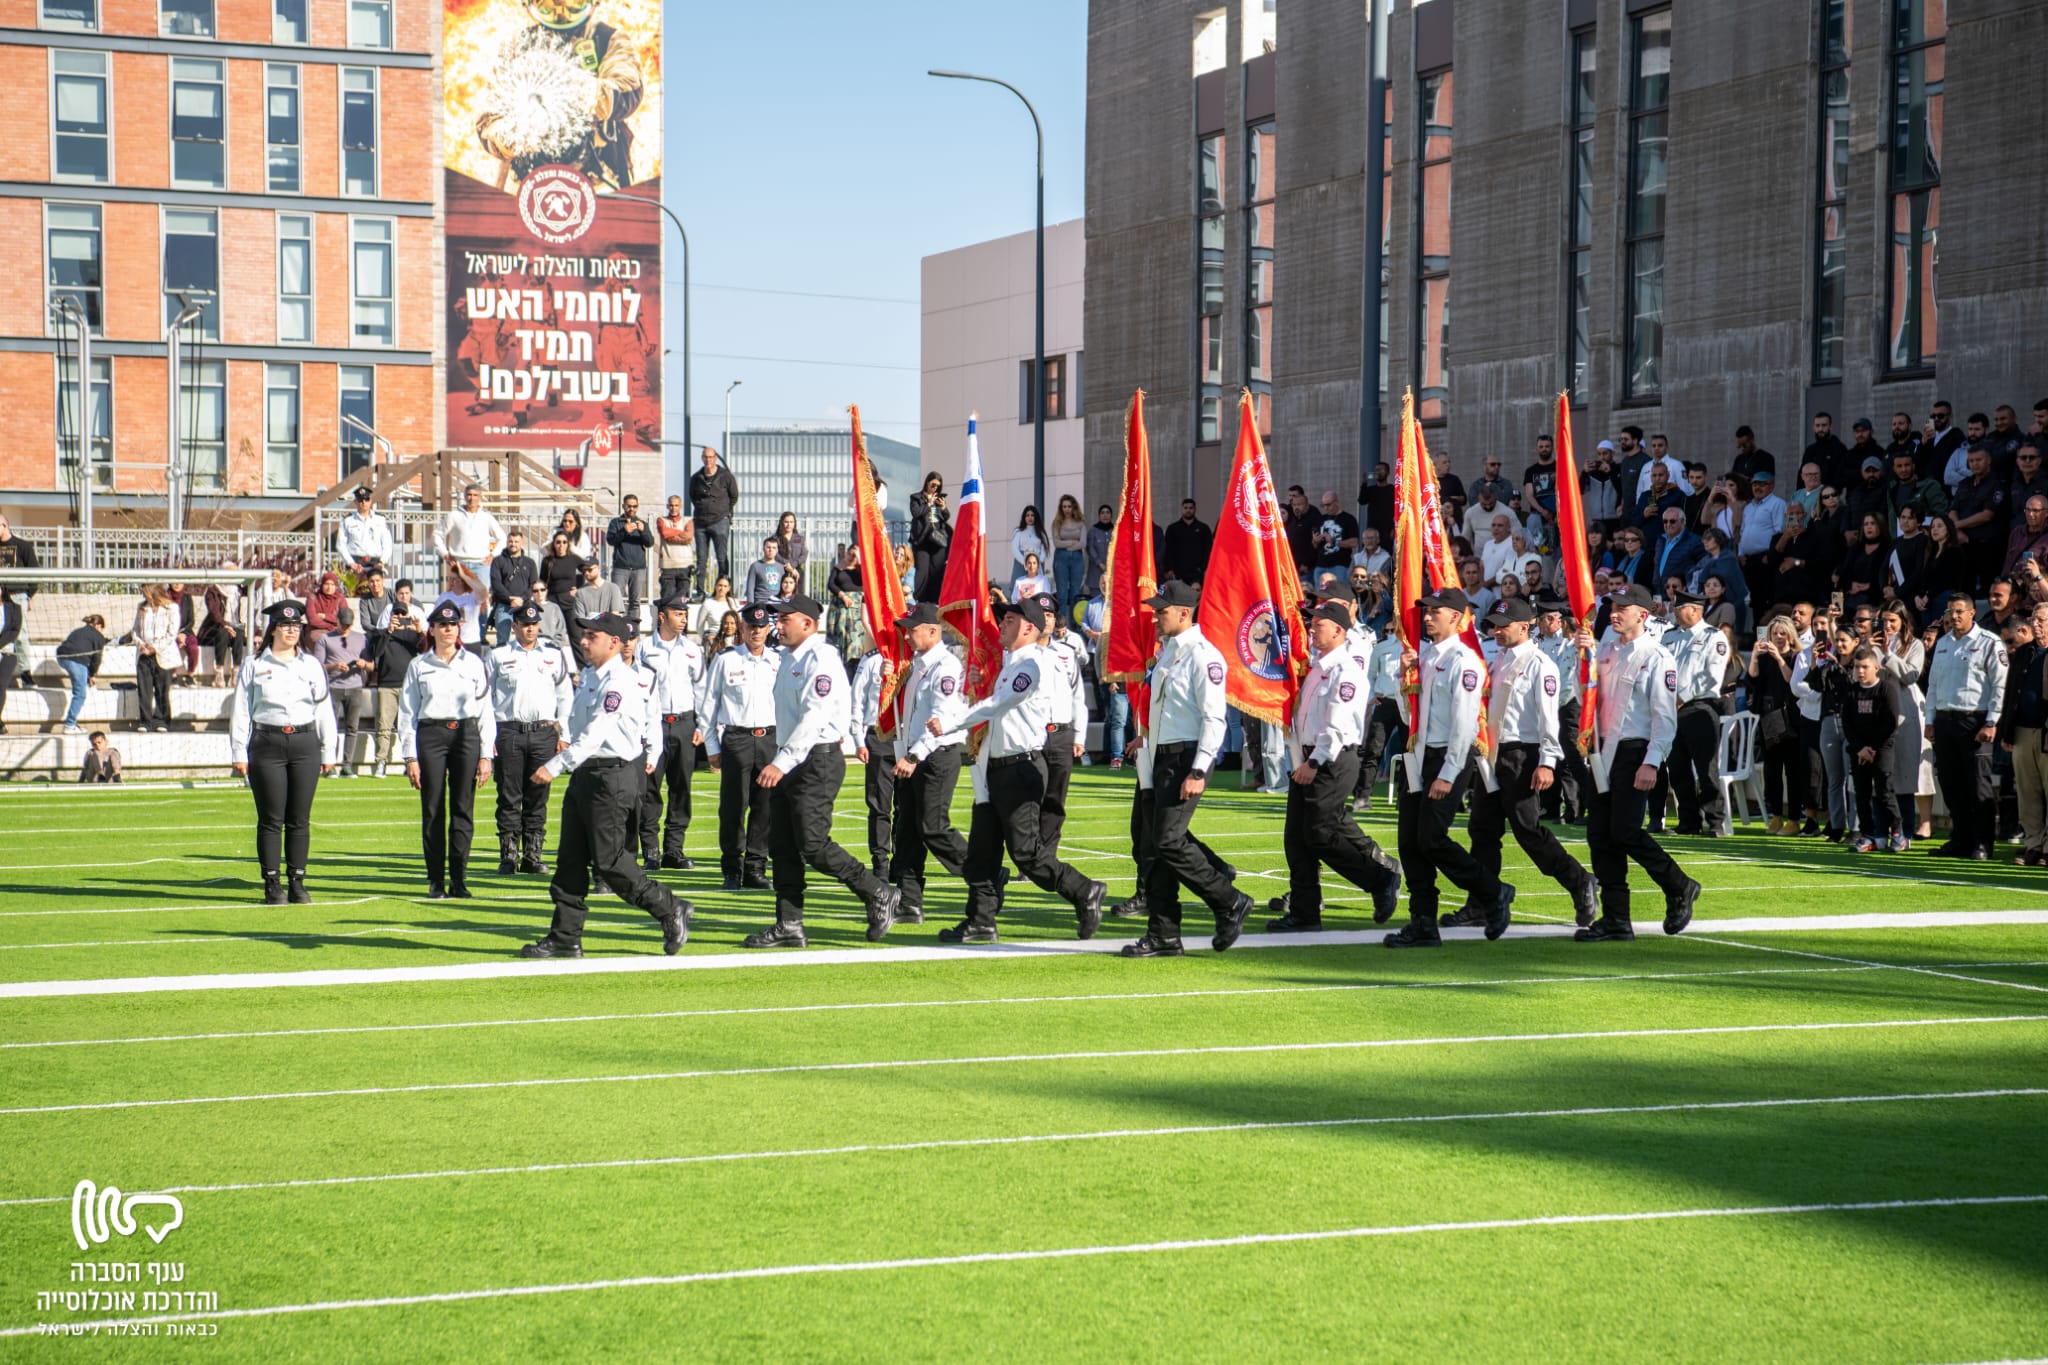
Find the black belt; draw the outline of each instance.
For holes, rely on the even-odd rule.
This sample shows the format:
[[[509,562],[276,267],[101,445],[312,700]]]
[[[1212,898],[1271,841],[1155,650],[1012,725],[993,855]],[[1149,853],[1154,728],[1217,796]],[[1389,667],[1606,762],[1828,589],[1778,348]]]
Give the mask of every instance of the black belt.
[[[314,728],[311,723],[303,725],[272,725],[259,723],[252,726],[254,733],[281,735],[292,735],[296,733],[310,733]]]
[[[601,756],[588,759],[578,766],[577,771],[593,770],[607,770],[622,766],[626,763],[626,759],[606,756]]]
[[[1042,758],[1041,751],[1034,750],[1021,753],[990,758],[988,766],[991,770],[1008,767],[1027,762],[1035,758]]]
[[[1163,756],[1197,749],[1197,742],[1178,742],[1160,745],[1155,749],[1156,755]]]
[[[1054,735],[1064,731],[1071,733],[1074,728],[1073,722],[1048,724],[1046,730],[1048,735]]]
[[[423,718],[416,724],[416,730],[435,728],[451,730],[460,730],[475,729],[478,723],[476,718],[456,718],[452,719],[436,718]]]
[[[556,722],[552,721],[521,722],[513,721],[505,721],[498,724],[497,728],[500,732],[525,733],[548,730],[558,729]]]
[[[680,713],[663,713],[663,720],[665,724],[674,724],[685,716],[694,716],[695,712],[684,712]]]
[[[724,727],[723,734],[728,736],[733,734],[748,735],[755,737],[765,737],[773,732],[774,727],[750,728],[731,725]]]

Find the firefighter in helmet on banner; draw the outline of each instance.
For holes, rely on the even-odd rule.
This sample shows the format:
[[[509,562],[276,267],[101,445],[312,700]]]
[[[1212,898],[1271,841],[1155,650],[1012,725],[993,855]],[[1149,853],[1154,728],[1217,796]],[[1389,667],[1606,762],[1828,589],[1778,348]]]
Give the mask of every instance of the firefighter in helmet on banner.
[[[533,23],[505,42],[476,123],[479,142],[501,162],[500,187],[509,188],[543,165],[561,164],[574,168],[600,189],[622,189],[632,184],[632,131],[627,122],[642,101],[646,85],[636,41],[594,18],[595,0],[524,0],[523,8]]]

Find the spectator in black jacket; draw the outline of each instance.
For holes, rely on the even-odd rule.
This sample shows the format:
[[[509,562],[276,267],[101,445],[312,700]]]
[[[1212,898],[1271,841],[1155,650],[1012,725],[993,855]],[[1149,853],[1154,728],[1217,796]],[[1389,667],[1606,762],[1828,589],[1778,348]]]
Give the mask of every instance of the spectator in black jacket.
[[[1862,834],[1853,847],[1857,852],[1904,851],[1907,843],[1893,792],[1894,744],[1903,704],[1896,680],[1882,672],[1882,660],[1875,649],[1862,645],[1850,656],[1855,685],[1845,695],[1841,722],[1843,739],[1853,780]]]
[[[17,664],[16,646],[21,636],[26,615],[21,604],[16,602],[8,589],[0,588],[0,715],[4,713],[8,693],[13,687]]]
[[[490,562],[490,622],[497,632],[497,644],[503,645],[510,640],[511,612],[525,603],[539,574],[538,566],[524,552],[523,534],[516,529],[508,531],[506,547]]]
[[[390,753],[397,726],[400,693],[412,660],[428,646],[418,619],[406,613],[394,612],[386,629],[369,633],[363,656],[373,664],[372,683],[376,690],[375,710],[377,777],[387,776]]]
[[[910,496],[909,507],[911,521],[910,536],[914,567],[914,598],[916,602],[938,602],[950,548],[951,526],[943,480],[935,470],[925,475],[920,491]]]
[[[637,622],[640,604],[648,595],[648,552],[654,545],[653,529],[639,514],[639,499],[629,493],[622,501],[622,512],[609,523],[606,540],[612,551],[611,581],[619,586],[626,600],[628,620]]]
[[[1824,412],[1815,415],[1812,421],[1813,440],[1805,447],[1801,464],[1813,463],[1820,468],[1822,484],[1838,486],[1853,475],[1848,449],[1833,432],[1831,414]]]
[[[582,582],[583,557],[575,551],[568,532],[558,528],[553,534],[548,548],[541,559],[540,578],[547,583],[550,598],[567,610],[572,595]]]
[[[93,614],[84,618],[81,626],[67,635],[57,649],[57,662],[70,681],[71,696],[65,720],[65,733],[81,733],[77,720],[101,666],[103,651],[108,641],[103,617]]]
[[[1192,499],[1183,499],[1180,518],[1166,527],[1159,555],[1164,576],[1197,587],[1205,578],[1214,538],[1213,529],[1197,517],[1197,503]]]
[[[730,556],[731,521],[740,499],[740,490],[734,475],[721,465],[718,452],[707,447],[703,452],[701,469],[691,475],[688,486],[692,512],[699,541],[697,590],[701,595],[714,572],[712,568],[712,552],[716,554],[717,572],[735,576]]]

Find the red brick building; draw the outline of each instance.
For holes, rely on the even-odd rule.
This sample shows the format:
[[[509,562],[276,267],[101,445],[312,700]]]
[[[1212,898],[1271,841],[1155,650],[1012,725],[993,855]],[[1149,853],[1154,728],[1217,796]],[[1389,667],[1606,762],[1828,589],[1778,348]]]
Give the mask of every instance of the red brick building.
[[[369,438],[342,420],[353,414],[409,455],[439,448],[439,186],[438,0],[0,0],[0,235],[15,263],[0,275],[0,397],[9,425],[0,449],[0,502],[19,522],[69,521],[82,465],[89,454],[101,509],[162,503],[171,442],[166,331],[188,302],[197,313],[179,327],[180,416],[175,455],[190,478],[194,524],[216,511],[257,512],[293,507],[371,457]],[[76,329],[81,315],[92,331],[90,440],[79,439]]]

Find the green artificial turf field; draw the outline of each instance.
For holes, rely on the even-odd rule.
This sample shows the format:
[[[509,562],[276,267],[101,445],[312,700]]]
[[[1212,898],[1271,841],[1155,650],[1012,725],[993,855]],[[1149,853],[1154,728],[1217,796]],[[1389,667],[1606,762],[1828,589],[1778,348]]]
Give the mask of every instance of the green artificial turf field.
[[[1207,912],[1190,908],[1186,959],[1133,962],[1074,944],[1071,910],[1027,885],[1011,888],[1002,949],[936,949],[962,897],[934,868],[926,923],[866,944],[860,907],[839,888],[811,893],[811,954],[744,954],[737,940],[772,918],[769,895],[718,891],[714,777],[701,773],[688,849],[704,871],[661,874],[698,908],[686,953],[664,960],[654,924],[616,899],[595,900],[583,964],[517,963],[511,953],[546,928],[545,879],[497,877],[488,794],[480,803],[475,901],[425,902],[414,795],[398,780],[324,783],[316,806],[310,907],[260,906],[249,797],[239,789],[0,787],[0,1357],[282,1360],[1379,1358],[1969,1361],[2048,1355],[2048,880],[2009,865],[1850,854],[1809,839],[1669,840],[1707,890],[1691,932],[1665,939],[1654,891],[1637,890],[1635,944],[1572,944],[1569,899],[1509,847],[1518,925],[1497,944],[1460,930],[1437,952],[1380,949],[1363,893],[1334,890],[1329,933],[1277,942],[1256,929],[1285,879],[1279,799],[1218,787],[1196,822],[1262,904],[1238,950],[1207,952]],[[1065,852],[1128,894],[1128,774],[1079,771]],[[183,1222],[153,1243],[158,1207],[80,1251],[72,1192],[84,1181],[180,1198]],[[839,841],[865,858],[857,766],[839,805]],[[85,1338],[45,1335],[38,1324],[119,1323]],[[1107,920],[1098,950],[1141,931]]]

